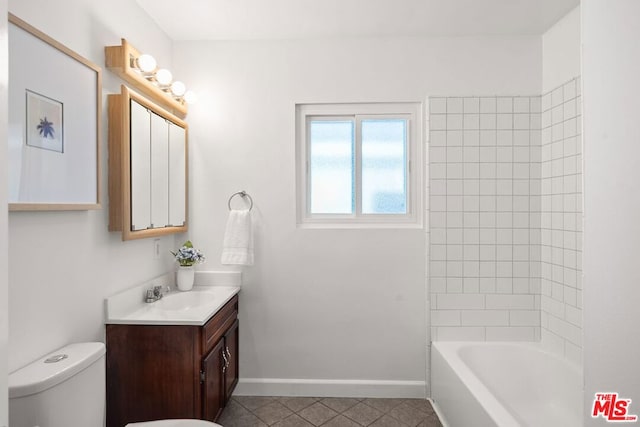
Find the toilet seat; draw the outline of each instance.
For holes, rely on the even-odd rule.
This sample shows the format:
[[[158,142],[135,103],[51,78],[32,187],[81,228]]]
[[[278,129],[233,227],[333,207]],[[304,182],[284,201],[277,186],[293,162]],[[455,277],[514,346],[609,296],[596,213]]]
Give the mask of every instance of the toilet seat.
[[[129,423],[124,427],[223,427],[218,424],[207,421],[195,419],[171,419],[167,420],[161,420],[144,422],[134,423]]]

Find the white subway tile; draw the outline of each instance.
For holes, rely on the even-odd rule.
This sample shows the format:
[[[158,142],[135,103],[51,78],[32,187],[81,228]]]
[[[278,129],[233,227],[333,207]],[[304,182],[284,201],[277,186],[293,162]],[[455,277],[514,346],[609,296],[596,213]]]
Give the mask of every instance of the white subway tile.
[[[575,99],[571,99],[571,100],[565,102],[563,105],[564,118],[565,120],[570,119],[576,117],[577,113],[576,105],[576,101]]]
[[[498,97],[497,100],[497,113],[512,113],[513,111],[513,98],[511,97]]]
[[[480,129],[484,130],[495,129],[497,128],[496,114],[480,114],[479,125],[480,123]]]
[[[447,164],[446,175],[447,179],[462,179],[463,177],[463,163],[449,163]]]
[[[494,163],[483,163],[479,164],[479,177],[482,179],[495,179],[497,174],[497,165]]]
[[[445,181],[445,194],[451,196],[459,196],[463,195],[463,185],[464,181],[461,179],[450,179]],[[434,193],[432,190],[432,194],[437,194],[439,193]]]
[[[480,118],[479,114],[464,114],[463,117],[463,128],[466,130],[475,130],[480,129]]]
[[[430,148],[430,162],[433,163],[445,163],[446,161],[446,147],[432,146]]]
[[[484,98],[480,98],[480,112],[483,113],[496,113],[496,98],[494,97],[482,97]]]
[[[450,228],[463,228],[464,225],[463,220],[463,213],[461,212],[447,212],[447,227]]]
[[[431,179],[446,179],[446,164],[442,163],[443,164],[430,164],[430,175]]]
[[[510,146],[514,145],[514,132],[511,130],[498,130],[496,134],[496,145],[501,146]]]
[[[474,163],[464,163],[463,170],[463,175],[465,179],[476,179],[480,178],[480,164]]]
[[[447,193],[447,184],[446,180],[431,180],[430,185],[430,194],[434,196],[441,195],[446,195]]]
[[[561,302],[556,300],[551,297],[544,294],[544,286],[545,282],[543,280],[543,294],[541,300],[541,309],[545,312],[560,318],[564,317],[565,309],[565,305]]]
[[[476,114],[480,112],[480,105],[479,98],[475,97],[468,97],[463,99],[463,106],[464,112],[465,114],[472,113],[476,113]]]
[[[541,96],[532,96],[534,97],[530,97],[530,111],[533,113],[539,113],[542,111],[541,106]]]
[[[530,111],[530,98],[528,97],[514,97],[513,100],[513,112],[516,113],[529,113]]]
[[[485,327],[436,327],[437,339],[440,341],[485,341]]]
[[[480,257],[479,256],[479,245],[470,244],[466,244],[463,246],[464,260],[465,261],[479,261]],[[465,273],[465,277],[469,277],[471,276]],[[476,272],[475,276],[477,277],[478,275]]]
[[[432,195],[430,197],[430,210],[433,211],[446,211],[446,196],[442,196]]]
[[[499,277],[497,278],[496,279],[496,293],[501,294],[512,294],[513,292],[513,283],[511,278],[503,278]]]
[[[459,310],[431,310],[431,326],[461,326],[461,315]]]
[[[505,310],[466,310],[461,313],[462,326],[509,326],[509,312]]]
[[[530,129],[530,115],[528,114],[514,114],[513,117],[513,129],[523,130],[527,129],[526,130]]]
[[[430,139],[429,143],[431,147],[441,146],[445,146],[446,144],[446,131],[438,130],[431,130],[430,133]]]
[[[447,105],[447,112],[448,114],[455,113],[463,113],[463,98],[451,97],[446,99]]]
[[[479,294],[439,294],[437,300],[437,309],[458,309],[462,310],[477,309],[483,309],[485,306],[485,295]]]
[[[479,280],[480,284],[479,286],[480,292],[484,294],[495,293],[496,291],[496,278],[492,277],[481,277]]]
[[[541,98],[541,111],[546,111],[550,109],[552,104],[551,101],[551,94],[550,92],[546,94],[544,94]]]
[[[498,131],[499,130],[506,130],[513,129],[514,127],[514,119],[513,114],[500,114],[500,112],[497,116],[496,121]]]
[[[446,141],[446,145],[449,147],[458,147],[463,145],[463,131],[459,130],[448,130],[450,131],[446,131],[447,136]],[[449,160],[450,162],[454,160]]]
[[[537,310],[509,310],[510,318],[510,326],[540,326],[540,312]]]
[[[463,154],[463,160],[465,163],[476,162],[476,163],[480,161],[479,156],[479,151],[480,151],[479,147],[464,147]]]
[[[563,86],[564,98],[565,101],[568,100],[575,98],[577,95],[576,79],[570,81]]]
[[[496,271],[496,263],[493,261],[481,261],[480,264],[480,274],[479,274],[481,278],[493,278],[495,281]]]
[[[578,346],[582,346],[582,332],[581,328],[567,322],[554,316],[549,316],[549,330],[563,338]]]
[[[496,226],[496,212],[481,211],[479,216],[480,220],[480,227],[483,228],[495,228]],[[485,197],[481,198],[481,204],[482,206],[482,201]],[[481,237],[482,239],[482,235],[481,233]],[[495,230],[494,233],[495,235]]]
[[[438,293],[446,293],[446,278],[442,277],[432,277],[429,279],[430,283],[430,290],[431,294]]]
[[[480,135],[479,131],[475,130],[466,130],[464,131],[463,132],[463,145],[466,146],[479,146],[480,144]]]
[[[486,341],[533,341],[535,336],[533,327],[486,327]]]
[[[460,277],[447,277],[446,284],[446,289],[448,294],[458,294],[462,293],[462,278]]]
[[[455,229],[449,228],[446,231],[446,243],[450,245],[451,244],[463,244],[463,230],[460,228]]]
[[[563,89],[564,88],[560,87],[552,91],[551,96],[551,106],[554,107],[559,105],[563,103],[564,102]]]
[[[513,277],[513,262],[509,261],[497,261],[496,264],[496,277],[500,278],[501,277]]]
[[[461,114],[447,114],[446,117],[446,129],[449,130],[462,130],[463,128],[463,115]]]
[[[497,135],[496,130],[480,130],[480,145],[483,146],[494,146],[496,145],[496,141]]]
[[[473,212],[465,212],[463,215],[463,226],[466,228],[471,228],[478,229],[479,227],[479,220],[480,218],[479,213]]]
[[[463,292],[465,293],[478,294],[479,292],[479,278],[475,277],[465,277],[463,280]]]
[[[431,228],[430,231],[430,242],[433,244],[446,244],[446,229],[444,228]]]
[[[452,261],[462,261],[463,257],[463,246],[461,245],[447,244],[449,245],[445,245],[446,249],[445,250],[445,256],[446,256],[445,260]],[[437,258],[432,258],[435,259]]]
[[[446,98],[441,98],[431,97],[429,100],[429,108],[430,114],[438,113],[442,113],[442,114],[446,113],[446,108],[447,102]]]
[[[511,310],[522,309],[527,310],[534,309],[534,299],[533,295],[508,295],[495,294],[491,295],[486,295],[486,309],[502,309]]]
[[[430,118],[429,126],[431,130],[445,130],[447,127],[447,115],[443,114],[432,114],[431,113]]]
[[[496,165],[496,177],[499,179],[512,179],[513,177],[513,171],[514,167],[513,163],[499,163],[497,164]]]

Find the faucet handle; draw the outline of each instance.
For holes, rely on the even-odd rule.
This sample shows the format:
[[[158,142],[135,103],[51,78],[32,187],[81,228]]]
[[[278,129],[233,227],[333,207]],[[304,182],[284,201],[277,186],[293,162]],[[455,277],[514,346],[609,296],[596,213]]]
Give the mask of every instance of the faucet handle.
[[[159,285],[153,287],[153,295],[158,299],[162,298],[163,294],[163,290],[162,292],[163,286]]]

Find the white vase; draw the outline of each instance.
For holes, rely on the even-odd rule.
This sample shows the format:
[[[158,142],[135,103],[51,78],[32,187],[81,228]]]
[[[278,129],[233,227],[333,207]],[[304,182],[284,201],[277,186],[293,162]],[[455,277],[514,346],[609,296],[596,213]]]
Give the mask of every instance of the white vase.
[[[179,266],[177,272],[177,286],[180,291],[190,291],[194,284],[194,278],[195,270],[193,266]]]

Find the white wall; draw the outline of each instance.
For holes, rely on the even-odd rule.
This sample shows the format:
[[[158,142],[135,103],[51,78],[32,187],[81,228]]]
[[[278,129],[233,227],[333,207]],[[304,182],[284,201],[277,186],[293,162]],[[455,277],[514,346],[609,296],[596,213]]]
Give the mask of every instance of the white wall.
[[[584,0],[582,5],[585,197],[584,258],[584,341],[585,409],[591,408],[595,392],[605,391],[618,392],[622,397],[632,399],[631,412],[640,416],[640,383],[638,379],[637,363],[640,358],[640,341],[638,337],[640,289],[640,270],[637,265],[640,254],[640,197],[637,189],[640,178],[640,128],[637,123],[640,109],[640,45],[638,41],[640,37],[640,2],[633,0]],[[587,415],[586,426],[606,425],[603,419],[593,420]]]
[[[9,371],[13,371],[47,352],[74,341],[103,340],[103,298],[119,290],[162,274],[171,268],[169,250],[174,248],[174,237],[162,238],[163,259],[155,260],[153,254],[153,241],[149,239],[133,242],[122,242],[119,233],[108,233],[107,150],[106,94],[119,92],[120,80],[103,68],[102,197],[102,210],[83,212],[13,212],[9,214],[9,244],[11,249],[8,259],[9,281]],[[41,0],[10,0],[9,11],[104,68],[104,45],[120,44],[120,38],[125,37],[135,46],[154,55],[162,65],[171,66],[171,45],[169,40],[134,2],[123,0],[107,3],[97,0],[66,0],[53,2]],[[6,170],[5,154],[0,151],[0,159],[4,165],[1,169]],[[0,260],[6,260],[0,247]],[[6,185],[1,184],[3,197]],[[0,216],[0,230],[4,224]]]
[[[7,174],[5,165],[7,164],[7,145],[0,142],[0,276],[0,426],[6,426],[8,422],[7,394],[8,338],[8,268],[7,251],[8,247],[7,202]],[[0,19],[0,137],[0,141],[6,141],[8,114],[7,108],[8,84],[7,38],[7,23],[5,19]],[[7,11],[6,2],[0,2],[0,17],[6,16]]]
[[[245,269],[245,281],[241,296],[241,392],[319,393],[318,380],[338,380],[333,394],[347,394],[354,391],[343,380],[425,381],[426,320],[424,279],[426,254],[423,230],[313,230],[296,228],[294,114],[295,103],[374,101],[425,101],[428,95],[540,93],[541,47],[539,37],[516,38],[454,39],[396,38],[239,42],[179,42],[174,47],[175,70],[199,93],[200,101],[190,112],[191,173],[193,240],[209,254],[209,268],[217,268],[227,211],[227,198],[235,191],[245,189],[253,196],[256,221],[256,265]],[[311,379],[311,387],[293,389],[291,379]],[[367,393],[389,394],[391,389],[379,384]],[[260,387],[250,379],[267,379],[267,387]],[[269,379],[284,379],[285,386],[278,386]],[[402,383],[406,389],[415,390],[415,383]]]
[[[580,7],[578,6],[566,15],[542,35],[543,58],[542,65],[542,92],[547,93],[579,75],[580,75]]]

